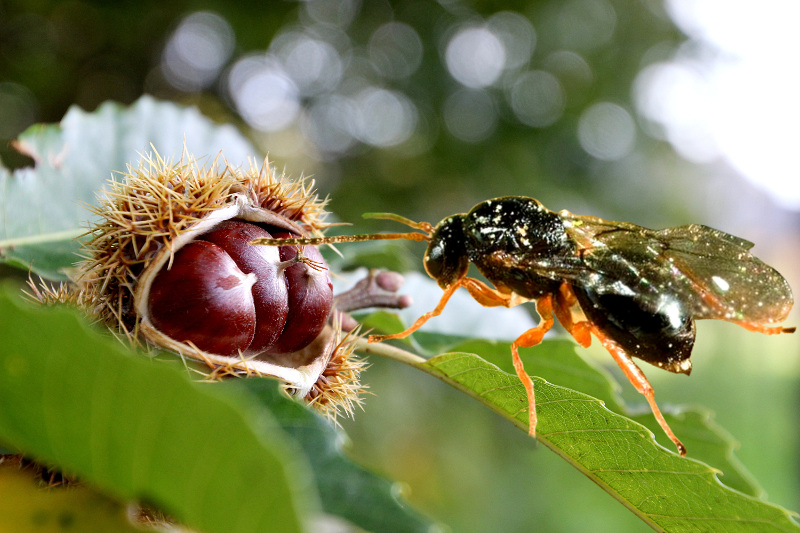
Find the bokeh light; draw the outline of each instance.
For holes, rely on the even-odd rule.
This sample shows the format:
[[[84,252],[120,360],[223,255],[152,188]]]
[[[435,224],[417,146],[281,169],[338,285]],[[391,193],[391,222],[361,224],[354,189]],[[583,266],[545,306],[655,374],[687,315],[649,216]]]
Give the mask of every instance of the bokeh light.
[[[187,92],[196,91],[207,87],[215,82],[220,72],[231,56],[235,45],[235,35],[230,25],[223,17],[211,12],[195,12],[183,19],[172,34],[167,42],[162,55],[162,69],[167,81],[180,90]]]
[[[581,51],[595,49],[608,44],[613,37],[617,22],[616,12],[611,4],[606,0],[570,0],[560,9],[556,24],[556,29],[561,39],[562,48]]]
[[[498,122],[498,118],[493,100],[489,94],[482,90],[462,89],[448,96],[443,107],[443,116],[445,124],[452,135],[466,142],[475,143],[487,139],[496,129]]]
[[[535,49],[537,37],[532,23],[525,17],[519,13],[508,11],[504,11],[495,14],[487,19],[486,26],[493,36],[499,39],[503,46],[504,56],[504,69],[514,69],[524,67],[528,64]]]
[[[239,59],[232,68],[228,76],[228,89],[238,112],[250,125],[261,131],[272,132],[284,129],[294,121],[300,111],[299,90],[276,58],[262,55],[251,55]]]
[[[307,1],[303,3],[304,10],[302,12],[303,15],[307,15],[309,23],[319,23],[333,25],[344,28],[351,24],[358,15],[361,7],[361,0],[316,0],[314,1]]]
[[[409,25],[393,21],[379,26],[373,31],[364,47],[356,46],[341,28],[349,24],[354,7],[352,3],[335,4],[323,2],[315,6],[307,5],[304,12],[309,18],[303,23],[286,27],[271,40],[265,54],[252,53],[236,60],[226,76],[226,92],[237,111],[252,127],[262,132],[276,132],[296,127],[310,144],[311,154],[326,161],[350,154],[359,145],[387,148],[403,144],[413,136],[419,124],[419,113],[415,102],[400,88],[392,86],[392,82],[408,78],[420,67],[424,50],[420,35]]]
[[[691,64],[681,64],[673,62],[659,62],[645,68],[638,75],[634,85],[635,100],[640,113],[648,122],[648,133],[656,137],[669,141],[682,156],[697,163],[711,162],[718,156],[719,150],[714,141],[710,126],[709,112],[713,105],[714,95],[707,91],[700,71]]]
[[[303,134],[324,154],[333,155],[346,153],[358,142],[353,133],[353,126],[352,122],[358,111],[357,104],[350,98],[335,94],[318,99],[311,104],[304,115],[301,127]]]
[[[301,96],[306,97],[328,92],[334,89],[339,83],[342,76],[343,68],[341,57],[336,49],[332,44],[303,32],[290,31],[280,34],[272,41],[269,51],[281,60],[284,71],[289,77],[297,88]]]
[[[565,96],[560,81],[552,74],[546,71],[536,70],[521,74],[513,84],[508,92],[508,98],[512,109],[520,121],[529,126],[539,128],[551,125],[559,119],[565,107]]]
[[[422,59],[423,49],[422,40],[416,31],[409,25],[397,22],[390,22],[379,27],[372,35],[369,45],[369,57],[375,69],[381,76],[391,79],[400,79],[408,77],[416,71],[420,65]]]
[[[408,139],[413,132],[417,121],[417,112],[413,103],[402,93],[369,86],[356,95],[355,100],[357,111],[353,124],[355,136],[363,142],[375,146],[388,147],[400,144]]]
[[[472,88],[483,88],[491,85],[498,80],[504,68],[506,57],[505,48],[500,38],[486,26],[467,26],[456,31],[447,44],[445,51],[445,60],[449,72],[456,80],[465,86]]]
[[[636,127],[633,119],[629,113],[619,105],[608,102],[601,102],[593,105],[585,110],[581,115],[578,126],[578,139],[583,149],[597,159],[611,161],[621,159],[632,151],[636,137]]]
[[[800,210],[800,172],[794,159],[800,125],[800,81],[795,66],[800,40],[794,26],[800,14],[800,3],[772,0],[758,4],[759,16],[753,16],[752,5],[745,2],[728,2],[721,0],[671,0],[666,3],[671,17],[692,38],[668,59],[641,72],[636,84],[636,100],[638,109],[681,155],[697,162],[724,161],[736,168],[744,177],[766,192],[778,203],[790,209]]]
[[[592,68],[584,57],[575,52],[566,50],[558,50],[548,55],[543,62],[543,68],[557,77],[565,94],[567,108],[575,108],[584,104],[590,91],[595,78]]]

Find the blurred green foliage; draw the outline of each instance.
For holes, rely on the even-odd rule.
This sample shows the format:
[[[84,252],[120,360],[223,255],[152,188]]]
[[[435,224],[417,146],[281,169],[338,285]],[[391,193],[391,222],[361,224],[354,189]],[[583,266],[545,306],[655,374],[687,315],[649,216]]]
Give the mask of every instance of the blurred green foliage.
[[[627,156],[624,161],[601,161],[590,157],[574,135],[581,113],[597,102],[613,102],[632,114],[631,85],[637,73],[649,63],[666,58],[682,40],[660,3],[596,0],[512,2],[373,2],[323,1],[303,3],[213,2],[4,2],[0,8],[0,70],[3,74],[6,98],[23,104],[0,140],[4,145],[32,121],[57,122],[73,102],[89,111],[107,99],[131,104],[141,93],[199,105],[204,112],[222,121],[238,120],[234,89],[227,86],[233,66],[242,58],[281,53],[269,47],[275,38],[298,31],[331,42],[343,67],[335,85],[311,96],[300,95],[300,104],[306,112],[328,95],[351,96],[365,87],[379,87],[404,95],[416,110],[416,129],[405,142],[382,149],[360,141],[345,151],[332,152],[313,146],[299,119],[281,132],[252,132],[262,148],[294,173],[314,174],[323,193],[335,193],[332,207],[343,219],[355,220],[365,208],[375,211],[401,211],[410,217],[439,218],[449,210],[462,210],[487,197],[508,194],[534,195],[548,205],[577,207],[587,204],[581,197],[601,198],[615,212],[647,212],[663,198],[639,198],[635,205],[608,184],[608,177],[625,173],[647,173],[648,162]],[[492,109],[485,119],[495,123],[483,137],[471,143],[459,138],[447,126],[444,116],[447,98],[465,87],[449,74],[445,57],[448,40],[459,27],[479,25],[498,12],[526,17],[533,31],[528,55],[502,72],[498,81],[479,89]],[[233,30],[236,42],[226,62],[211,79],[184,91],[174,86],[165,49],[186,16],[202,10],[218,14]],[[553,122],[539,127],[528,126],[514,113],[510,94],[513,84],[525,72],[543,72],[555,77],[561,105]],[[414,29],[422,45],[418,67],[395,76],[377,71],[370,43],[377,29],[390,22],[403,23]],[[638,154],[669,151],[659,143],[639,133],[632,148]],[[4,146],[3,159],[15,159]]]

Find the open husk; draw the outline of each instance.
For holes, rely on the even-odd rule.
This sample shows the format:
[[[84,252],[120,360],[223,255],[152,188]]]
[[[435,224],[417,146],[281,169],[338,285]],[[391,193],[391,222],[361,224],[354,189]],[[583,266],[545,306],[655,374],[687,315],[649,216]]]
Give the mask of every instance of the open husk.
[[[326,227],[325,200],[318,198],[313,189],[313,182],[301,179],[293,181],[277,175],[266,161],[260,166],[253,163],[246,169],[232,167],[218,158],[205,166],[186,155],[177,163],[166,161],[157,154],[143,157],[136,167],[130,166],[121,179],[110,181],[107,191],[101,194],[99,207],[90,207],[97,220],[90,228],[72,288],[33,287],[34,296],[45,303],[57,301],[76,304],[135,344],[162,348],[207,364],[209,376],[216,378],[227,375],[272,376],[281,379],[289,392],[306,400],[322,412],[332,416],[343,410],[350,415],[362,388],[358,380],[363,363],[352,356],[356,333],[343,334],[337,320],[331,320],[313,342],[295,352],[277,355],[226,356],[202,351],[190,343],[180,342],[159,331],[150,320],[148,305],[150,287],[159,270],[169,267],[177,251],[223,221],[234,219],[276,227],[302,236],[319,235]]]

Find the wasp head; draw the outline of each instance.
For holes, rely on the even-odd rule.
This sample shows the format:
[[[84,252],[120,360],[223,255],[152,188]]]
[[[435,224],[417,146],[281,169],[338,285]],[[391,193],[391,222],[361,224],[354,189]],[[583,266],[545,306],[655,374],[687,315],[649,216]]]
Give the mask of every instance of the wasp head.
[[[466,245],[466,237],[464,233],[462,215],[455,215],[442,220],[432,232],[427,250],[424,257],[424,266],[428,274],[437,281],[440,287],[445,288],[451,285],[466,274],[469,264],[469,260]]]

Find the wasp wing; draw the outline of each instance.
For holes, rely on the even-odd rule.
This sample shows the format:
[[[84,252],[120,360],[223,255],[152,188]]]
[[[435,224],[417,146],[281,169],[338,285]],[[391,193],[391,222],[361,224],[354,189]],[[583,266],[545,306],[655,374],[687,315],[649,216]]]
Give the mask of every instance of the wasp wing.
[[[572,278],[579,283],[591,283],[592,275],[619,280],[620,290],[636,292],[643,298],[653,295],[668,295],[682,302],[695,319],[717,319],[752,325],[777,323],[785,319],[793,304],[791,290],[785,279],[775,270],[749,253],[753,243],[703,225],[688,225],[658,230],[652,230],[628,223],[612,222],[593,217],[584,217],[562,212],[561,216],[568,233],[578,245],[578,253],[585,268],[577,268]]]

